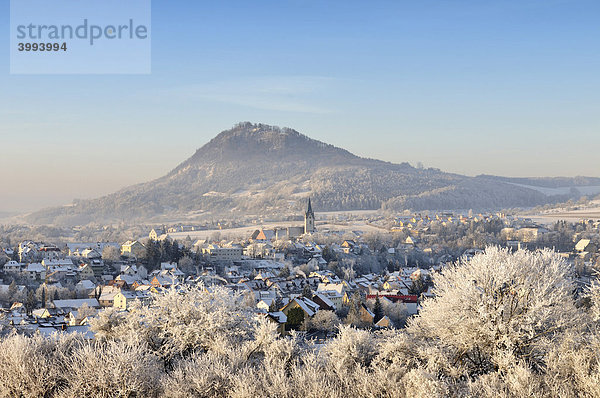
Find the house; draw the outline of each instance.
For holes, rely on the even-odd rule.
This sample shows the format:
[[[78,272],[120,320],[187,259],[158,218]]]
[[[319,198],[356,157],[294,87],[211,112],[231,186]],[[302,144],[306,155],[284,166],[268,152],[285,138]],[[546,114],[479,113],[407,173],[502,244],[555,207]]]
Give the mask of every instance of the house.
[[[42,258],[38,250],[42,243],[39,243],[31,241],[24,241],[19,244],[18,250],[19,258],[19,262],[27,262],[38,261]]]
[[[4,263],[3,269],[5,273],[17,273],[21,272],[21,264],[15,261],[10,260],[5,265]]]
[[[100,308],[100,302],[94,298],[92,299],[74,299],[58,300],[54,300],[53,303],[54,308],[59,309],[75,309],[79,308],[85,304],[89,307],[94,308]]]
[[[72,260],[70,259],[43,259],[41,263],[50,271],[54,271],[62,269],[67,270],[67,269],[71,270],[74,268],[74,264]]]
[[[76,292],[80,292],[86,294],[88,294],[96,288],[96,285],[91,281],[87,279],[84,279],[77,283],[75,287]]]
[[[335,311],[338,308],[334,302],[329,298],[327,294],[321,293],[317,293],[312,297],[312,301],[319,305],[320,309],[325,310]]]
[[[413,237],[409,236],[408,236],[405,241],[404,243],[407,245],[411,245],[413,246],[417,244],[417,239]]]
[[[80,256],[89,259],[98,259],[102,258],[102,254],[98,251],[95,249],[85,249],[82,251]]]
[[[49,318],[55,315],[56,315],[56,311],[50,312],[52,311],[46,308],[39,308],[41,309],[36,309],[32,311],[32,316],[37,317],[35,318],[40,318],[44,319]]]
[[[349,254],[355,252],[357,245],[355,241],[353,240],[344,240],[342,244],[341,245],[342,251],[347,254]]]
[[[240,261],[243,253],[242,247],[238,245],[233,245],[230,247],[221,247],[214,244],[202,249],[202,253],[208,256],[209,261]]]
[[[283,312],[279,311],[277,312],[270,312],[265,314],[268,320],[278,325],[277,330],[281,335],[285,335],[285,325],[287,322],[287,317]]]
[[[149,234],[149,238],[153,240],[158,240],[160,236],[165,234],[166,233],[164,227],[160,227],[159,229],[158,227],[152,229]]]
[[[373,324],[374,319],[375,315],[364,303],[360,305],[359,311],[359,315],[362,322],[369,324]]]
[[[46,276],[46,268],[40,263],[32,263],[27,265],[27,267],[22,271],[29,280],[41,282],[41,281],[45,280]]]
[[[314,271],[309,274],[309,277],[316,277],[320,279],[322,283],[340,283],[341,279],[330,270],[320,270],[318,271]]]
[[[317,293],[326,295],[329,300],[332,301],[336,308],[341,308],[343,304],[349,302],[349,295],[347,294],[348,288],[345,282],[333,283],[319,283],[317,289]]]
[[[266,230],[262,228],[258,230],[255,230],[253,234],[251,236],[251,240],[258,241],[262,241],[264,242],[273,240],[276,236],[276,234],[275,230]]]
[[[299,308],[303,311],[305,319],[309,318],[315,315],[319,309],[319,305],[311,300],[305,297],[296,297],[283,307],[281,310],[287,317],[289,311],[294,308]]]
[[[101,278],[104,271],[104,262],[100,259],[92,259],[89,265],[90,265],[93,272],[96,277]]]
[[[70,311],[65,318],[65,320],[69,326],[77,326],[84,325],[88,324],[90,318],[94,317],[96,313],[96,309],[91,309],[88,311],[83,311],[85,312],[74,310]]]
[[[271,306],[275,301],[275,299],[271,298],[264,298],[259,301],[256,306],[259,309],[265,311],[263,312],[268,312]]]
[[[67,243],[66,245],[68,252],[68,256],[79,257],[83,257],[83,252],[87,250],[94,251],[101,254],[106,247],[113,247],[118,249],[121,246],[117,243],[113,242],[97,242],[93,243],[89,242],[87,243]]]
[[[134,302],[139,301],[142,303],[147,303],[151,297],[148,291],[140,290],[134,291],[122,291],[116,294],[114,297],[113,307],[118,308],[124,310],[128,310]]]
[[[82,319],[78,314],[78,311],[74,310],[73,310],[69,312],[65,318],[66,321],[69,326],[75,326],[79,325]]]
[[[94,272],[90,264],[85,264],[81,266],[77,269],[77,271],[80,279],[83,280],[94,278]]]
[[[336,291],[317,291],[317,294],[321,295],[325,297],[332,303],[333,303],[333,306],[337,309],[341,308],[343,304],[349,302],[348,294],[344,292],[343,296]]]
[[[389,317],[387,316],[383,316],[375,325],[378,327],[383,328],[387,328],[391,327],[391,321]]]
[[[57,260],[63,257],[61,250],[56,246],[47,244],[42,244],[42,245],[38,247],[38,251],[41,256],[43,260]]]
[[[580,253],[586,252],[593,253],[597,251],[597,250],[596,246],[592,243],[590,239],[580,239],[575,246],[575,250]]]
[[[143,244],[136,240],[137,241],[128,241],[124,243],[121,247],[121,254],[127,256],[133,256],[137,258],[143,257],[145,255],[146,249]]]
[[[113,283],[113,285],[118,286],[123,289],[127,289],[135,283],[138,282],[142,282],[135,276],[129,276],[131,275],[121,274],[123,275],[118,275],[115,279]]]
[[[177,279],[175,278],[176,277],[158,274],[151,279],[150,284],[154,287],[168,287],[176,283]]]
[[[101,307],[112,307],[114,302],[114,298],[116,294],[120,292],[120,289],[104,286],[106,287],[103,287],[102,291],[98,300]],[[92,295],[96,292],[91,292],[90,295]]]

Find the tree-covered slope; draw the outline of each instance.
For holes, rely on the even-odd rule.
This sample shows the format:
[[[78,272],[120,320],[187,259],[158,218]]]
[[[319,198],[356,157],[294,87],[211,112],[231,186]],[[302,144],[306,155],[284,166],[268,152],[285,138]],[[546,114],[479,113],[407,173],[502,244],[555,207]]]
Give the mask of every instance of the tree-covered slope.
[[[70,206],[42,210],[28,216],[29,221],[36,223],[83,224],[90,222],[127,221],[157,219],[164,217],[185,217],[190,214],[207,214],[213,217],[246,214],[283,214],[300,211],[307,196],[312,196],[317,210],[387,209],[395,211],[407,209],[423,210],[476,208],[481,209],[539,205],[554,200],[543,193],[513,183],[502,178],[482,176],[474,178],[442,172],[436,169],[417,169],[406,163],[397,164],[359,157],[343,149],[312,139],[291,129],[246,122],[222,132],[165,176],[150,182],[136,185],[94,200],[77,200]]]

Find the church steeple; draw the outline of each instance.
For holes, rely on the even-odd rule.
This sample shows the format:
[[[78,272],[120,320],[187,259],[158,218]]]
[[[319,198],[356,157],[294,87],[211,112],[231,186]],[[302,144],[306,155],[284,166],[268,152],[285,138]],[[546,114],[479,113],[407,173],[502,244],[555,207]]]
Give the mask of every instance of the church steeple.
[[[313,214],[311,203],[311,201],[310,196],[308,200],[308,205],[306,214]]]
[[[304,233],[307,234],[315,232],[315,216],[313,210],[312,211],[311,200],[309,196],[307,210],[305,214],[305,220]]]

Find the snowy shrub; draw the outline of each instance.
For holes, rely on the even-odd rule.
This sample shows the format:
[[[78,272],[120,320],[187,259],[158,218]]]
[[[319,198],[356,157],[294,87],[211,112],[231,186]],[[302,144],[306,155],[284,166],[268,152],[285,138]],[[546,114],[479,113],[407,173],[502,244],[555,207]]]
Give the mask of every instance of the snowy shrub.
[[[68,385],[60,395],[62,397],[130,397],[134,396],[155,397],[160,395],[160,382],[162,366],[158,360],[144,344],[118,341],[98,342],[92,343],[83,341],[66,361],[66,369],[68,376]]]
[[[518,360],[523,360],[530,366],[541,368],[550,342],[559,337],[561,333],[580,322],[579,312],[574,305],[573,292],[574,288],[570,278],[571,268],[559,257],[551,251],[526,252],[520,251],[513,253],[493,247],[469,261],[463,261],[448,267],[434,278],[436,297],[425,301],[419,315],[409,321],[409,332],[428,346],[438,346],[445,350],[453,362],[466,366],[470,375],[484,374],[496,370],[500,364],[494,360],[508,354]]]
[[[256,320],[249,308],[242,304],[242,296],[220,287],[216,287],[211,291],[198,288],[172,289],[164,295],[156,296],[149,307],[138,303],[126,314],[113,311],[92,324],[94,330],[99,332],[100,336],[117,339],[143,342],[169,366],[174,360],[191,355],[196,352],[221,351],[251,338]]]
[[[180,361],[175,367],[164,379],[165,397],[180,398],[195,396],[204,397],[226,397],[232,387],[232,380],[237,367],[225,358],[218,354],[208,353],[196,353],[191,358]]]
[[[354,369],[358,366],[364,367],[369,366],[375,355],[376,344],[373,334],[368,331],[356,329],[350,326],[342,326],[338,335],[325,347],[325,351],[329,356],[330,365],[340,374]]]
[[[305,323],[305,330],[334,331],[340,325],[340,321],[337,315],[332,311],[321,310],[316,313],[313,317],[306,320]]]
[[[62,367],[63,354],[56,349],[58,345],[57,337],[45,338],[41,336],[28,337],[19,335],[12,335],[1,339],[0,344],[0,390],[0,397],[38,397],[51,396],[64,385],[66,380]]]
[[[78,335],[56,335],[52,337],[11,335],[0,338],[0,397],[172,397],[305,397],[309,398],[360,397],[368,398],[397,397],[600,397],[600,288],[594,286],[589,293],[591,310],[576,309],[569,265],[549,251],[512,253],[496,248],[488,248],[484,254],[448,267],[434,277],[436,297],[423,302],[420,314],[409,320],[407,328],[373,332],[340,325],[338,336],[324,344],[302,341],[296,333],[283,337],[276,332],[276,325],[244,304],[244,298],[223,288],[170,290],[164,295],[156,296],[148,306],[135,305],[127,312],[109,309],[100,312],[92,325],[97,337],[91,342]],[[314,329],[332,329],[339,323],[334,313],[320,310],[308,324]]]

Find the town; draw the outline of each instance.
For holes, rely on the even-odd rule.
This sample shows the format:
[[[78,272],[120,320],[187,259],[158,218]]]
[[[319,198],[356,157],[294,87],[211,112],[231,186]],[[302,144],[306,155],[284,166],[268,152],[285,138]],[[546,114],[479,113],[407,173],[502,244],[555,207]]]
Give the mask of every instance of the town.
[[[203,239],[190,238],[202,227],[188,225],[154,226],[145,237],[133,237],[125,242],[71,242],[62,244],[25,240],[13,246],[2,237],[0,299],[2,332],[27,334],[80,333],[89,338],[95,337],[90,325],[107,307],[126,312],[136,305],[152,305],[152,298],[170,291],[194,287],[210,290],[218,286],[244,296],[243,304],[275,324],[281,336],[298,331],[307,339],[325,340],[334,336],[339,325],[346,324],[368,329],[402,328],[409,317],[417,314],[424,299],[433,296],[431,276],[449,264],[475,256],[491,244],[511,250],[551,248],[576,269],[577,290],[583,293],[592,283],[594,273],[600,266],[600,221],[559,222],[541,226],[529,219],[501,214],[441,213],[388,216],[369,215],[362,217],[365,227],[338,228],[324,217],[316,217],[309,198],[301,225],[249,228],[246,236],[224,239],[227,229]],[[338,226],[345,225],[341,222],[351,216],[337,216]]]

